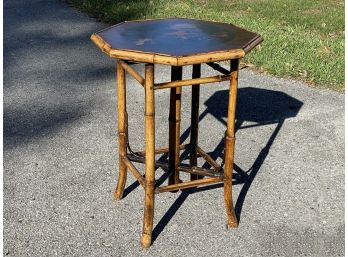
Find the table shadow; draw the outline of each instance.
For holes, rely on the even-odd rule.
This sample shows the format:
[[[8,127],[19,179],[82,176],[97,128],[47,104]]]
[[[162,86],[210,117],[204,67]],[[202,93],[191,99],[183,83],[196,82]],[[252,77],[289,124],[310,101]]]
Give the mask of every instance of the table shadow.
[[[294,117],[297,115],[303,104],[302,102],[282,92],[272,90],[248,87],[238,89],[236,117],[236,131],[247,128],[251,129],[260,126],[275,124],[276,126],[268,140],[249,169],[244,170],[234,163],[233,185],[242,184],[242,187],[235,204],[235,210],[238,222],[240,222],[243,204],[250,187],[268,154],[271,147],[286,119]],[[223,183],[217,184],[183,190],[155,227],[153,231],[153,240],[154,242],[190,194],[196,193],[217,188],[223,187]],[[206,115],[210,114],[220,122],[226,126],[227,105],[229,92],[228,90],[222,90],[214,93],[204,104],[207,108],[200,115],[199,121],[203,120]],[[210,154],[214,160],[223,157],[224,138],[220,142]],[[183,142],[190,136],[190,127],[181,134],[181,142]],[[204,167],[210,167],[208,163],[204,163]],[[242,126],[244,122],[248,122],[248,125]]]

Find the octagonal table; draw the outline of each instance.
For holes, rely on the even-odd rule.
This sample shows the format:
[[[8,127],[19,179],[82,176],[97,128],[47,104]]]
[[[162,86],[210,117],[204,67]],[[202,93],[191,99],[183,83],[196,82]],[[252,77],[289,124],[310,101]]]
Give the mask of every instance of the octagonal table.
[[[232,182],[235,136],[235,112],[238,81],[239,59],[264,40],[261,36],[230,24],[221,23],[190,19],[173,18],[124,22],[105,29],[92,35],[91,39],[100,49],[112,58],[117,59],[118,134],[119,144],[119,174],[115,194],[116,199],[122,199],[128,169],[145,189],[145,200],[143,230],[141,245],[146,248],[152,244],[152,236],[154,207],[154,197],[156,193],[171,191],[222,182],[224,186],[224,197],[229,227],[237,227],[237,221],[232,202]],[[224,160],[220,165],[198,146],[199,101],[200,85],[230,80],[227,118],[227,126],[225,138]],[[128,138],[128,116],[126,109],[125,71],[136,79],[143,87],[145,91],[145,150],[137,152],[130,150]],[[155,91],[170,88],[169,117],[169,147],[155,149]],[[183,86],[192,86],[190,143],[180,145],[181,94]],[[154,64],[163,64],[171,66],[171,81],[163,83],[154,84]],[[156,186],[155,171],[159,166],[169,173],[168,186]],[[201,78],[201,66],[203,62],[223,74]],[[192,79],[182,79],[182,70],[184,65],[193,65],[192,72]],[[180,163],[180,150],[185,150],[189,153],[190,165]],[[132,63],[145,63],[145,78],[132,67]],[[155,155],[168,153],[169,157],[168,163],[154,159]],[[190,181],[180,181],[179,172],[187,172],[191,174]],[[197,161],[200,157],[204,158],[211,168],[198,167]],[[134,162],[145,163],[145,174],[141,173],[134,165]],[[230,61],[230,70],[223,68],[216,61]]]

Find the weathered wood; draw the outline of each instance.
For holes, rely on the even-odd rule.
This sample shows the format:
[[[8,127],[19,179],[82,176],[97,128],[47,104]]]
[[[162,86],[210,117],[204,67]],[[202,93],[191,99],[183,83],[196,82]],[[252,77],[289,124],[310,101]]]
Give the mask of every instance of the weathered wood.
[[[144,215],[143,232],[141,242],[142,247],[147,248],[151,245],[152,241],[153,218],[154,212],[154,200],[155,178],[155,111],[154,86],[154,64],[146,64],[145,67],[145,132],[146,144],[145,149],[146,153],[145,158],[145,200]]]
[[[170,100],[169,123],[169,170],[172,174],[169,176],[168,185],[179,183],[180,180],[179,175],[178,166],[180,162],[180,131],[181,109],[181,97],[182,87],[174,87],[176,88],[171,88],[170,93]],[[182,67],[177,67],[171,66],[171,80],[173,81],[182,80]]]
[[[228,113],[227,126],[225,138],[225,142],[224,161],[225,164],[224,169],[224,197],[227,216],[228,222],[228,227],[238,227],[238,222],[235,213],[233,205],[232,194],[232,186],[233,164],[234,158],[235,136],[235,116],[237,95],[238,79],[238,72],[239,60],[231,60],[231,76],[229,93],[228,108]]]
[[[196,85],[192,85],[191,98],[191,120],[190,141],[191,148],[190,157],[190,164],[193,168],[197,166],[197,148],[198,138],[199,116],[199,105],[200,85],[198,84]],[[201,74],[201,64],[195,64],[192,68],[192,77],[193,79],[200,78]],[[191,180],[195,180],[203,177],[196,174],[191,174],[190,178]]]
[[[122,157],[126,156],[126,105],[125,72],[120,63],[117,61],[116,73],[117,71],[117,94],[118,126],[119,153],[119,173],[117,185],[115,191],[114,196],[116,200],[120,200],[122,198],[125,186],[127,175],[127,169]]]
[[[139,184],[143,186],[144,189],[145,187],[145,180],[143,176],[141,174],[129,159],[125,156],[123,156],[122,159],[127,167],[131,172],[136,179],[138,180]]]
[[[209,178],[201,179],[185,182],[180,183],[166,186],[156,188],[155,192],[158,193],[178,190],[188,188],[200,186],[208,184],[217,183],[223,181],[223,178],[217,177],[215,178]]]
[[[123,61],[120,61],[121,64],[124,69],[125,70],[135,79],[136,79],[143,87],[145,83],[145,79],[134,69],[129,65]]]
[[[201,78],[190,79],[174,81],[170,82],[160,83],[155,84],[155,88],[156,90],[159,89],[169,88],[187,86],[192,85],[205,84],[209,83],[225,81],[230,79],[230,75],[218,75],[214,76]]]

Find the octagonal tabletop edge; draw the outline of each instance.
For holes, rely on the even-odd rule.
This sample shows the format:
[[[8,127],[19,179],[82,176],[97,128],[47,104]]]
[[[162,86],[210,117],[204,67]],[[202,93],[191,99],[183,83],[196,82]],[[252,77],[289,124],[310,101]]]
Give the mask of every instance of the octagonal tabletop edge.
[[[161,19],[130,21],[120,23],[102,30],[92,35],[91,40],[104,52],[113,58],[141,62],[168,64],[176,66],[241,58],[257,45],[263,41],[262,36],[230,24],[206,21],[193,19],[175,18]]]

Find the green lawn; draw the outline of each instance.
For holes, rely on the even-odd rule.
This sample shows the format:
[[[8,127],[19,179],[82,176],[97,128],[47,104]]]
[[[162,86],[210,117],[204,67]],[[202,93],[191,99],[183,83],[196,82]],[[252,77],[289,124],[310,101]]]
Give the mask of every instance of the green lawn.
[[[112,24],[126,20],[165,17],[181,17],[194,18],[231,23],[258,33],[264,37],[264,42],[244,58],[244,62],[254,65],[259,70],[276,76],[297,78],[308,82],[312,85],[328,88],[340,91],[344,91],[344,0],[230,0],[178,0],[174,1],[162,0],[137,0],[133,1],[125,0],[121,1],[113,0],[68,0],[71,4],[99,20]]]

